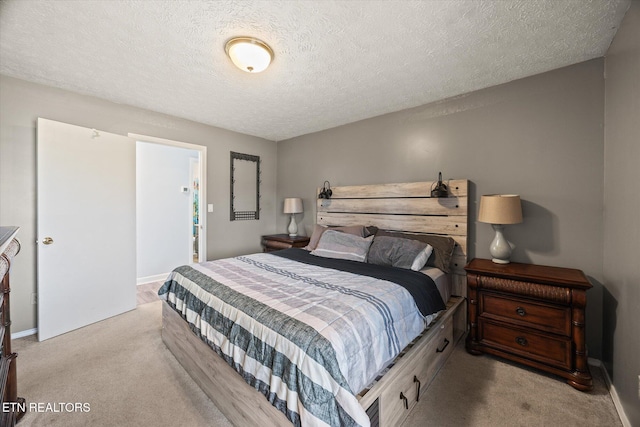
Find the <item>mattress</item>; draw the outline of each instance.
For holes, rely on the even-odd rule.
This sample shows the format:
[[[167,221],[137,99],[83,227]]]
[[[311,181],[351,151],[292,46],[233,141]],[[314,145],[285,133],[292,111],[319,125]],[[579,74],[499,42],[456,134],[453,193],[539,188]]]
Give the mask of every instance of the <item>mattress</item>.
[[[451,282],[449,276],[444,272],[436,267],[432,267],[428,266],[419,271],[429,276],[434,282],[444,302],[448,301],[451,296]]]

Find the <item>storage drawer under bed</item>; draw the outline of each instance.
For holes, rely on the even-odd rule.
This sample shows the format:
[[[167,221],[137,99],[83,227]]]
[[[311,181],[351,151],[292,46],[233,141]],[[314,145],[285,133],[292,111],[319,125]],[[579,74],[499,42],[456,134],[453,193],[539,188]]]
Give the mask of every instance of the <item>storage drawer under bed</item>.
[[[381,426],[396,426],[402,423],[419,400],[437,373],[453,350],[453,323],[450,317],[440,326],[419,357],[403,366],[396,374],[380,397],[380,412]]]

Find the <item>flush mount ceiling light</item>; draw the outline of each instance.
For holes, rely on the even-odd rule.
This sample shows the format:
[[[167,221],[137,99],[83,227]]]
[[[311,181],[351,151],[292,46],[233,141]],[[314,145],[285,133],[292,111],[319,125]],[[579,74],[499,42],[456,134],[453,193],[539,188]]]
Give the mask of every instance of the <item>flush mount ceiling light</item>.
[[[239,68],[244,71],[252,73],[258,73],[263,71],[268,67],[274,56],[272,49],[265,43],[258,39],[250,37],[237,37],[229,40],[225,46],[225,51],[233,63]]]

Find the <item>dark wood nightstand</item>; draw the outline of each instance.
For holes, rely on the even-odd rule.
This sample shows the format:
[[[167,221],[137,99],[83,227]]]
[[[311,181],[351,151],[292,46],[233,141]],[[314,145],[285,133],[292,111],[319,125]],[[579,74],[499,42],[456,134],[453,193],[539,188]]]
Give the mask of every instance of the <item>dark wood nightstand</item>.
[[[268,235],[262,236],[262,240],[261,243],[263,247],[264,252],[269,252],[277,250],[295,247],[300,248],[307,246],[310,238],[306,236],[290,236],[287,234],[276,234],[272,235]]]
[[[565,378],[570,385],[582,392],[593,389],[592,379],[587,363],[587,355],[585,341],[585,319],[586,291],[592,286],[581,270],[516,263],[498,264],[486,259],[474,259],[466,266],[468,291],[468,315],[470,331],[466,341],[466,349],[472,354],[488,353],[530,366]]]

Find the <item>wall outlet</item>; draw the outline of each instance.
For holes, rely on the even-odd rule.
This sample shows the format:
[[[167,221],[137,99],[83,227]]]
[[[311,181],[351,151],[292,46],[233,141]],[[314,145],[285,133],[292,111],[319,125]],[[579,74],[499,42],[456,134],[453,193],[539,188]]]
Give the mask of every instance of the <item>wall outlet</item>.
[[[31,296],[31,304],[33,305],[37,304],[37,293],[32,293]]]

